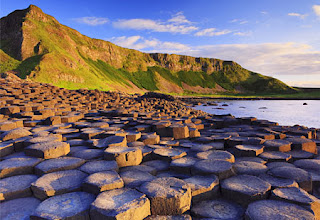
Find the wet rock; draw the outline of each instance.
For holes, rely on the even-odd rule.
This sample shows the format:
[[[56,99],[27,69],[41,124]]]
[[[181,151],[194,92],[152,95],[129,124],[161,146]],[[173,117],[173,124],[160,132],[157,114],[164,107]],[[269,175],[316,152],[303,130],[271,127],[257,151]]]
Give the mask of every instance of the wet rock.
[[[191,211],[193,215],[199,218],[204,219],[214,219],[229,220],[233,220],[242,219],[245,211],[241,206],[233,202],[221,199],[216,199],[218,200],[213,200],[203,201],[199,203],[192,207]]]
[[[40,163],[36,166],[35,167],[35,174],[40,175],[38,176],[44,175],[44,174],[58,171],[69,170],[74,169],[80,166],[85,163],[85,160],[79,158],[69,157],[62,157],[54,159],[46,160]]]
[[[315,215],[316,219],[320,219],[320,200],[304,191],[305,190],[295,187],[290,187],[286,188],[279,188],[272,191],[271,198],[293,203],[301,206],[310,211]]]
[[[235,170],[234,172],[233,164],[227,161],[219,160],[202,160],[200,161],[195,163],[193,167],[192,168],[191,173],[194,175],[208,175],[213,174],[219,177],[220,180],[222,180],[230,177],[234,175],[235,175]]]
[[[235,162],[235,159],[233,155],[227,151],[214,150],[212,151],[208,151],[197,153],[197,158],[202,159],[222,160],[227,161],[233,163]]]
[[[0,162],[0,178],[3,178],[17,175],[28,174],[33,174],[34,172],[34,166],[41,162],[41,159],[35,158],[31,158],[23,157],[21,158],[13,158],[4,160]]]
[[[118,171],[119,169],[116,161],[109,161],[101,160],[97,160],[95,161],[91,161],[87,162],[78,169],[88,174],[91,174],[104,171],[113,171],[111,170]]]
[[[117,172],[113,171],[102,171],[104,172],[100,172],[94,173],[85,178],[82,185],[83,190],[90,193],[94,194],[98,194],[101,192],[108,190],[116,189],[121,188],[125,185],[122,179]]]
[[[66,155],[70,152],[70,146],[68,143],[64,142],[43,142],[45,143],[40,143],[31,145],[24,150],[26,155],[40,158],[47,159],[55,158]]]
[[[66,171],[60,171],[47,174],[44,175],[38,179],[33,184],[32,182],[31,188],[35,196],[36,197],[42,200],[43,200],[49,197],[66,193],[75,191],[79,191],[81,189],[81,185],[83,181],[87,176],[86,174],[80,171],[76,170],[68,170]]]
[[[308,172],[304,170],[299,168],[287,167],[276,167],[274,168],[269,170],[267,173],[271,175],[276,177],[290,179],[295,181],[299,184],[300,188],[301,188],[309,192],[313,191],[312,190],[312,180],[311,176]]]
[[[13,199],[25,197],[32,196],[32,193],[30,187],[31,187],[31,183],[35,181],[38,177],[34,175],[17,175],[19,176],[14,176],[5,178],[0,180],[0,201],[10,200]]]
[[[48,219],[52,220],[57,219],[89,219],[89,211],[91,203],[95,200],[95,196],[91,194],[84,192],[74,192],[52,197],[45,200],[39,204],[34,213],[31,215],[30,219]]]
[[[190,209],[191,201],[191,190],[186,182],[172,177],[161,177],[163,178],[158,178],[150,182],[142,184],[139,190],[147,195],[151,202],[151,211],[152,215],[177,215],[182,214]]]
[[[271,185],[267,182],[255,176],[247,175],[239,175],[223,180],[221,184],[222,197],[229,199],[238,203],[244,206],[246,206],[252,202],[258,200],[266,199],[270,190],[271,190]]]
[[[26,198],[21,198],[7,201],[0,204],[1,209],[0,214],[0,219],[4,220],[7,219],[29,219],[30,216],[38,206],[41,202],[41,201],[33,197],[28,197]]]
[[[126,219],[139,220],[144,218],[150,215],[150,201],[145,195],[141,193],[136,190],[128,188],[123,188],[121,189],[117,189],[104,192],[98,195],[98,196],[91,206],[90,213],[90,219],[94,220],[107,219]]]
[[[188,184],[191,189],[192,200],[193,204],[195,204],[201,201],[211,199],[218,196],[219,194],[219,181],[218,177],[214,175],[209,175],[211,176],[193,176],[183,180]]]
[[[281,201],[273,200],[263,200],[261,201],[257,201],[250,204],[247,209],[245,214],[245,218],[248,219],[262,220],[273,219],[282,219],[286,220],[297,219],[301,219],[310,220],[315,219],[315,216],[310,212],[298,205]]]

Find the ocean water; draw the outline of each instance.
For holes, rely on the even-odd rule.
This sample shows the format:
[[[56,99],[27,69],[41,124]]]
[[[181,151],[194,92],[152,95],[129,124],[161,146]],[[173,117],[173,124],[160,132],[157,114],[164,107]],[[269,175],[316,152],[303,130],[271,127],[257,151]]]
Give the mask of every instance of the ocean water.
[[[195,107],[195,109],[204,111],[208,113],[217,115],[224,114],[231,114],[237,117],[255,117],[258,119],[263,119],[279,123],[279,125],[287,125],[291,126],[296,125],[301,125],[306,126],[310,128],[320,128],[320,100],[216,100],[217,106],[206,106],[200,105]],[[221,106],[226,103],[229,106]],[[307,106],[302,104],[307,103]]]

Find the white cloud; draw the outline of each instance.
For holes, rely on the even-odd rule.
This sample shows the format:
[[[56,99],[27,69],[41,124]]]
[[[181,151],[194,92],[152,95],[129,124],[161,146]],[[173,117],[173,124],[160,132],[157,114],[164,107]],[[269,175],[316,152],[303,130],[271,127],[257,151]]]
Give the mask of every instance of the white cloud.
[[[313,9],[316,15],[320,17],[320,5],[313,5]]]
[[[269,13],[266,11],[261,11],[260,13],[264,15],[267,15]]]
[[[248,21],[243,19],[234,19],[229,22],[231,23],[237,23],[241,25],[248,23]]]
[[[297,17],[301,19],[303,19],[308,16],[307,14],[293,13],[288,13],[288,16]]]
[[[252,31],[247,31],[249,32],[237,32],[233,33],[233,35],[240,36],[251,36],[252,35]]]
[[[144,30],[148,30],[156,32],[165,32],[176,33],[185,34],[198,30],[199,28],[193,25],[190,24],[193,23],[186,19],[182,12],[179,12],[176,14],[170,19],[166,21],[153,20],[149,19],[123,19],[113,22],[113,26],[116,28],[125,29]]]
[[[174,53],[178,53],[191,50],[191,48],[187,45],[175,42],[161,41],[155,38],[147,39],[143,37],[139,36],[132,36],[128,37],[126,36],[123,36],[119,37],[114,37],[110,39],[110,41],[120,46],[122,46],[128,48],[140,50],[148,52],[153,52]]]
[[[195,33],[195,36],[218,36],[228,34],[232,32],[233,31],[227,30],[215,31],[218,29],[214,28],[206,28],[208,29],[204,29]]]
[[[80,18],[74,18],[73,20],[79,23],[86,24],[92,26],[102,25],[108,22],[109,20],[107,18],[101,17],[82,17]]]
[[[170,19],[167,21],[170,22],[180,24],[186,23],[189,24],[192,22],[188,20],[187,20],[185,16],[184,17],[183,12],[179,12],[177,13]]]

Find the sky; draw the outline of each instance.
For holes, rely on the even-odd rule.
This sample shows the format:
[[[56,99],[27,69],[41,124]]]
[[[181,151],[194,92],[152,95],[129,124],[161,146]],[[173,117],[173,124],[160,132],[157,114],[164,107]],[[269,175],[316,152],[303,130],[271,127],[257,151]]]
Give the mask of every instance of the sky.
[[[127,48],[136,49],[145,52],[155,52],[181,54],[199,57],[209,57],[227,60],[233,60],[249,70],[277,78],[292,86],[315,87],[320,87],[320,0],[167,0],[156,1],[148,0],[21,0],[0,0],[0,17],[5,16],[14,10],[27,8],[31,4],[37,5],[46,13],[52,15],[61,23],[77,30],[81,33],[90,37],[106,40]]]

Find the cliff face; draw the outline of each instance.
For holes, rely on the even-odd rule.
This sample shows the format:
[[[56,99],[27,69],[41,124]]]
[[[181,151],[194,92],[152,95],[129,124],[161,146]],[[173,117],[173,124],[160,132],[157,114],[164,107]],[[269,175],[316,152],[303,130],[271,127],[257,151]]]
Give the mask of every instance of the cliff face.
[[[78,88],[82,87],[104,89],[126,89],[126,91],[159,90],[163,88],[169,88],[173,86],[159,86],[160,83],[174,85],[175,90],[164,92],[183,91],[194,92],[193,87],[210,88],[210,93],[214,92],[217,85],[220,90],[235,90],[236,86],[245,87],[248,80],[257,79],[269,80],[269,77],[262,77],[243,68],[235,62],[209,58],[199,58],[172,54],[146,53],[121,47],[106,41],[90,38],[81,34],[77,31],[61,24],[53,17],[42,12],[41,8],[31,5],[27,9],[15,11],[0,19],[1,37],[1,49],[0,53],[1,63],[1,71],[15,70],[22,77],[28,77],[33,80],[45,82],[69,88]],[[281,82],[278,86],[281,90],[291,89]],[[245,89],[250,91],[250,87]]]

